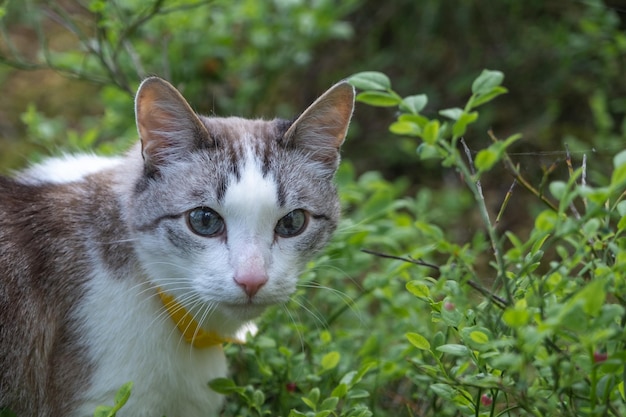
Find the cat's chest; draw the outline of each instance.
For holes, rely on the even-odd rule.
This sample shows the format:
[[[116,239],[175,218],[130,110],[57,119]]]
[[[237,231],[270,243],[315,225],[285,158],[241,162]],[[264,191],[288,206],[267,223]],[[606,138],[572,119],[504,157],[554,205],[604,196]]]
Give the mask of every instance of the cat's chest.
[[[173,326],[159,299],[154,294],[154,289],[130,280],[116,281],[96,278],[90,281],[89,300],[80,311],[84,325],[84,335],[92,362],[90,384],[79,400],[81,406],[75,416],[90,416],[98,405],[113,405],[116,390],[127,382],[132,381],[134,385],[128,403],[117,415],[121,417],[175,416],[196,417],[217,415],[222,403],[221,397],[208,388],[208,381],[226,375],[226,360],[221,346],[198,349],[183,341],[179,330]]]

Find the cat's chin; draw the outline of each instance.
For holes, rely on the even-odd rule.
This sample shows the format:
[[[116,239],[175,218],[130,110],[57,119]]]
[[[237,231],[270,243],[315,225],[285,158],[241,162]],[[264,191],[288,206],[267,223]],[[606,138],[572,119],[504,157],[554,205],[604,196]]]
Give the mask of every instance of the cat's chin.
[[[244,304],[232,303],[222,303],[224,315],[243,321],[249,321],[254,319],[258,317],[270,306],[275,304],[249,303]]]

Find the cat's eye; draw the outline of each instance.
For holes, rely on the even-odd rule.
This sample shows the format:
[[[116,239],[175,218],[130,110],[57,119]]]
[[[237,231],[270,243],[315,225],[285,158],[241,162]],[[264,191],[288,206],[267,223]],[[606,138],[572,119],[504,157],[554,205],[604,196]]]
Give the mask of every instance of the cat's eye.
[[[222,234],[225,229],[225,223],[221,216],[213,210],[207,207],[200,207],[189,211],[187,214],[187,221],[188,225],[193,232],[201,236],[210,237]]]
[[[304,210],[298,209],[289,213],[279,220],[275,228],[275,233],[280,236],[286,238],[297,236],[304,231],[308,223],[309,214]]]

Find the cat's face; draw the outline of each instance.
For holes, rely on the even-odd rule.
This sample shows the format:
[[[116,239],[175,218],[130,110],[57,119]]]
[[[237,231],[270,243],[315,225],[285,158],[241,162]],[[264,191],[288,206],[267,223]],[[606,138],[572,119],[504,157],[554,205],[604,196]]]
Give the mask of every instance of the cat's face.
[[[325,245],[336,227],[339,215],[339,203],[332,180],[339,160],[338,149],[345,135],[353,107],[353,89],[345,83],[333,87],[292,123],[281,120],[265,121],[234,118],[206,118],[196,116],[175,89],[163,81],[152,78],[143,83],[137,95],[137,121],[144,153],[144,174],[135,186],[135,194],[131,200],[132,226],[136,235],[136,249],[153,285],[172,295],[202,322],[214,322],[217,317],[227,329],[257,316],[268,305],[286,301],[295,289],[297,278],[308,260]]]

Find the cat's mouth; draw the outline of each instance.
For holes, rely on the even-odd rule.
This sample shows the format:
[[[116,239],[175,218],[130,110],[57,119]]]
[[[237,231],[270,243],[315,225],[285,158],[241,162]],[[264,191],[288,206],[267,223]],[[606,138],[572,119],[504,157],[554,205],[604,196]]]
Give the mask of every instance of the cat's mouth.
[[[226,316],[235,317],[241,320],[246,321],[252,320],[256,318],[262,314],[269,306],[274,305],[273,303],[262,303],[254,302],[254,300],[248,300],[248,302],[242,303],[223,303],[222,305],[224,312]]]

